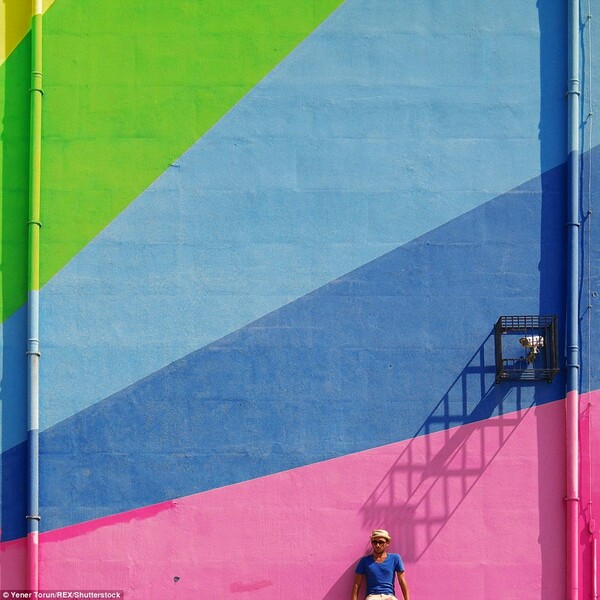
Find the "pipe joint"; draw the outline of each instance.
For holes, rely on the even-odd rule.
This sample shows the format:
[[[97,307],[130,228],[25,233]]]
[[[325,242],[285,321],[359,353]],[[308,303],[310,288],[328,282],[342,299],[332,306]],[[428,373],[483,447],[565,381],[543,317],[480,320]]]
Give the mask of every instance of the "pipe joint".
[[[580,95],[580,82],[579,78],[575,77],[571,77],[567,82],[567,90],[566,94],[567,96],[571,94]]]
[[[41,521],[41,516],[37,515],[26,515],[26,520],[30,520]]]
[[[42,96],[44,93],[42,86],[42,72],[38,71],[33,71],[31,75],[31,85],[30,92],[39,92]]]
[[[37,225],[41,230],[42,225],[41,221],[35,220],[29,220],[28,223],[28,225]]]
[[[29,338],[27,341],[27,351],[24,353],[28,356],[36,356],[40,357],[41,353],[39,349],[39,339],[35,338]]]

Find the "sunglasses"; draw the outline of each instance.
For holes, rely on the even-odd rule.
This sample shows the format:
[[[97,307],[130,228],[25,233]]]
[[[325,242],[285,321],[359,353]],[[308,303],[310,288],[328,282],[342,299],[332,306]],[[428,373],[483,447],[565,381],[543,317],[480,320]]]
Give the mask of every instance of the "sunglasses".
[[[372,545],[376,545],[376,546],[380,545],[384,545],[388,542],[385,540],[374,540],[370,543],[372,543]]]

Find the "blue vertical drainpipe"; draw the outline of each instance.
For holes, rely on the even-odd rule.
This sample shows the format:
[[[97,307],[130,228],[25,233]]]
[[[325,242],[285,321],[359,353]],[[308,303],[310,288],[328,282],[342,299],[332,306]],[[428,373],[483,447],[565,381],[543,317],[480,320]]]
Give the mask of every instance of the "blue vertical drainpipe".
[[[579,0],[568,0],[568,34],[567,145],[567,275],[566,358],[567,380],[566,399],[566,540],[567,600],[579,600],[579,555],[578,532],[579,506],[579,358],[579,280],[580,276],[579,259],[580,228],[579,215],[579,201],[580,193],[579,184],[580,142],[579,138],[580,116],[580,71],[579,67],[580,25]]]
[[[27,584],[30,592],[37,592],[39,588],[39,398],[39,284],[40,256],[41,154],[42,100],[42,0],[33,0],[32,7],[31,36],[32,44],[30,106],[29,202],[28,241],[28,280],[27,375],[28,383],[27,394],[28,430],[27,434],[28,464],[27,535]]]

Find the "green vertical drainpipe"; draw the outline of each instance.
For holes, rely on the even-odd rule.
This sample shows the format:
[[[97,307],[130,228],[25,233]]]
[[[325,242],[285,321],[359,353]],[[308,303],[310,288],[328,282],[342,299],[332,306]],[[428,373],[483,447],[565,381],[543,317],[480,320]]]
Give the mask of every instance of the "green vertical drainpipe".
[[[42,0],[33,0],[31,27],[32,53],[32,64],[30,98],[30,153],[29,176],[28,264],[28,314],[27,367],[28,387],[27,391],[28,425],[28,476],[27,525],[27,582],[29,591],[37,593],[39,585],[39,390],[39,282],[40,260],[40,218],[42,99]]]

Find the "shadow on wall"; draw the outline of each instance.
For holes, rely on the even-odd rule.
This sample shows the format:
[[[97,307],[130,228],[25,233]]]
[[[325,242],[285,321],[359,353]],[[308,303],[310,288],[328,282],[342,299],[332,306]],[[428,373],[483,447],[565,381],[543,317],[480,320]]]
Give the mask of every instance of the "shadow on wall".
[[[361,511],[364,527],[371,529],[386,523],[393,537],[402,540],[402,556],[412,562],[420,560],[466,498],[522,421],[528,408],[547,401],[548,388],[534,384],[526,384],[494,386],[493,368],[484,366],[493,363],[493,338],[488,337],[444,395],[390,470],[374,489]],[[564,153],[566,134],[566,104],[559,101],[566,89],[566,4],[557,2],[543,2],[537,1],[540,32],[540,113],[539,130],[542,204],[541,211],[539,277],[539,314],[560,314],[560,348],[563,344],[564,286],[564,197],[566,181],[564,164],[547,172]],[[557,443],[552,433],[545,430],[543,420],[538,419],[538,458],[539,522],[542,575],[541,585],[542,597],[555,597],[564,574],[550,571],[557,548],[550,529],[543,525],[556,515],[555,504],[563,500],[553,492],[560,483],[550,481],[543,469]],[[349,595],[354,563],[344,573],[322,600],[333,600]],[[426,452],[414,452],[418,437],[433,432],[441,433],[425,438]],[[564,374],[556,378],[552,388],[564,390]],[[467,423],[475,423],[475,427],[460,427]],[[479,400],[475,406],[470,405],[473,399]],[[498,416],[490,420],[495,411]]]
[[[419,561],[473,489],[525,417],[526,410],[534,404],[529,384],[514,385],[506,382],[500,386],[495,385],[494,340],[491,332],[487,338],[440,400],[385,476],[374,489],[361,509],[362,521],[366,529],[378,528],[385,523],[394,539],[402,540],[400,552],[405,560],[413,563]],[[356,560],[341,576],[322,599],[335,600],[349,595]]]
[[[393,538],[402,540],[402,555],[407,561],[416,562],[421,558],[459,507],[524,418],[521,389],[510,385],[496,386],[494,382],[495,371],[493,366],[486,366],[486,356],[494,356],[493,337],[491,333],[447,391],[381,482],[375,488],[362,509],[362,521],[369,530],[387,522]],[[425,451],[413,452],[415,443],[425,446]],[[469,406],[472,396],[481,399],[474,407]],[[470,423],[476,423],[475,427],[460,427]],[[496,412],[499,416],[489,419]],[[435,436],[427,435],[437,432]]]
[[[429,415],[415,436],[372,492],[361,511],[364,527],[371,529],[387,523],[393,538],[402,539],[402,557],[411,562],[419,561],[470,493],[524,418],[526,409],[547,402],[548,388],[539,384],[495,385],[493,367],[493,338],[490,334]],[[539,127],[542,205],[541,209],[539,277],[539,314],[564,314],[564,212],[565,166],[545,172],[561,154],[566,134],[564,106],[556,99],[563,96],[566,88],[566,8],[562,3],[538,2],[540,34],[540,120]],[[543,597],[553,597],[563,575],[549,572],[546,565],[555,564],[556,540],[552,539],[552,531],[543,525],[555,516],[555,504],[563,500],[554,493],[560,482],[550,482],[543,471],[556,443],[551,433],[543,429],[544,422],[538,419],[539,521]],[[352,581],[353,564],[323,598],[329,600],[347,595]],[[418,437],[434,432],[440,433],[425,438],[425,451],[414,452]],[[564,378],[562,374],[556,378],[553,389],[564,389]],[[563,344],[562,317],[559,345]],[[475,427],[460,427],[473,422]]]
[[[323,598],[323,600],[338,600],[349,597],[352,587],[354,576],[354,570],[359,557],[357,557],[357,560],[351,564],[348,568],[331,588]],[[364,596],[364,586],[361,591]]]

